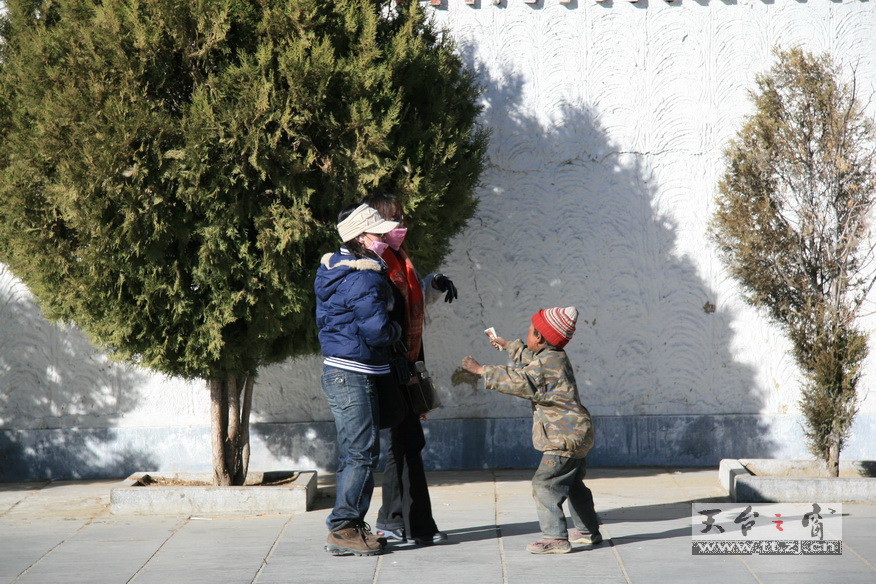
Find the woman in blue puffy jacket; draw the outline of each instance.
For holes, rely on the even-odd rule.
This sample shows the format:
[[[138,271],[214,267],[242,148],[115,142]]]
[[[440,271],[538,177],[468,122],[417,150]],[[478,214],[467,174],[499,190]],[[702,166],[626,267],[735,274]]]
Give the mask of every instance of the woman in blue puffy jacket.
[[[392,346],[401,338],[401,327],[389,318],[393,302],[391,286],[385,274],[386,267],[380,257],[386,246],[382,235],[398,227],[398,222],[386,221],[370,206],[362,204],[344,210],[339,216],[338,231],[344,244],[338,252],[323,256],[315,281],[317,323],[324,362],[322,386],[335,420],[339,457],[336,479],[336,502],[327,522],[329,532],[325,549],[334,555],[374,555],[379,553],[387,541],[373,534],[364,520],[369,508],[374,485],[373,473],[379,457],[379,415],[376,386],[378,377],[390,374],[389,360]]]

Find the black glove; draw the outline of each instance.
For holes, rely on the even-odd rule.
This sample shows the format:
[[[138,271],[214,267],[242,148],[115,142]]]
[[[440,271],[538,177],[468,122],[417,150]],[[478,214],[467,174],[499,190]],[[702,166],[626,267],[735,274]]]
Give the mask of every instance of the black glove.
[[[437,274],[433,277],[432,286],[436,289],[442,292],[445,292],[445,302],[450,303],[458,297],[457,289],[451,280],[444,274]]]

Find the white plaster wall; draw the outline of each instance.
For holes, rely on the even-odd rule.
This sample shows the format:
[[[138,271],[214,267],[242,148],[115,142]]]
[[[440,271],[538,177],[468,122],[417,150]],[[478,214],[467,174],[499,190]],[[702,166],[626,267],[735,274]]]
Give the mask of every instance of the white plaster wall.
[[[869,115],[876,115],[876,5],[866,1],[816,2],[741,0],[737,2],[579,2],[566,5],[550,0],[532,4],[510,0],[498,6],[483,1],[476,9],[452,0],[435,13],[436,20],[449,29],[481,73],[486,89],[484,122],[494,131],[478,216],[456,242],[446,270],[460,276],[463,289],[477,294],[477,306],[460,302],[430,330],[431,356],[469,351],[491,358],[479,340],[464,348],[453,338],[477,339],[480,325],[495,325],[502,334],[521,334],[535,307],[575,305],[581,314],[577,336],[567,349],[576,365],[587,404],[596,415],[703,413],[795,413],[799,375],[778,329],[741,302],[737,285],[727,277],[705,235],[723,167],[722,151],[752,108],[746,92],[754,87],[754,75],[771,67],[773,47],[799,46],[814,52],[831,51],[842,65],[854,68]],[[462,390],[454,401],[460,412],[494,416],[510,406],[504,397]],[[876,400],[871,395],[862,404],[861,412],[876,412]],[[863,381],[865,393],[875,379],[870,373]],[[876,371],[876,359],[870,358],[867,372]],[[703,309],[707,302],[717,306],[712,314]]]
[[[501,355],[487,346],[481,331],[491,325],[508,338],[524,334],[531,314],[540,307],[575,305],[580,312],[577,335],[568,348],[585,402],[596,416],[700,414],[761,414],[767,417],[796,414],[798,373],[779,330],[741,302],[737,285],[727,277],[705,235],[723,165],[722,151],[752,107],[746,96],[756,74],[771,67],[771,48],[799,45],[812,52],[831,51],[844,66],[854,66],[869,115],[876,116],[876,4],[863,0],[837,2],[782,0],[606,2],[545,0],[532,4],[517,0],[468,6],[461,0],[445,0],[433,16],[458,42],[467,62],[478,69],[485,89],[483,123],[493,131],[488,164],[479,193],[480,209],[467,230],[456,238],[444,269],[461,291],[457,303],[432,305],[426,336],[427,357],[446,404],[432,418],[527,417],[529,409],[525,401],[487,392],[459,376],[457,364],[469,352],[487,363],[501,363]],[[202,386],[111,363],[91,349],[80,332],[45,323],[25,288],[6,270],[0,270],[0,430],[71,428],[181,428],[208,425],[208,394]],[[319,385],[320,359],[304,357],[263,371],[256,389],[253,422],[304,422],[331,420]],[[863,382],[862,416],[876,413],[876,349]]]
[[[79,329],[52,324],[44,320],[27,288],[9,272],[7,267],[0,264],[0,429],[103,428],[125,426],[178,426],[208,422],[209,395],[201,386],[113,362],[92,347]]]

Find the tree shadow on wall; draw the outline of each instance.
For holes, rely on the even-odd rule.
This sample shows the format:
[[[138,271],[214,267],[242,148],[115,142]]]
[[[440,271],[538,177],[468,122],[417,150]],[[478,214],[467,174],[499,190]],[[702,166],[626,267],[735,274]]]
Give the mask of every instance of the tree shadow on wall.
[[[511,426],[473,423],[477,418],[519,418],[525,427],[530,411],[526,401],[479,390],[476,383],[458,374],[459,358],[470,353],[490,364],[504,364],[501,354],[490,350],[481,331],[491,325],[508,338],[525,335],[530,315],[539,307],[576,306],[579,311],[577,333],[567,350],[575,367],[582,399],[596,417],[597,445],[588,460],[590,465],[717,465],[721,458],[768,457],[777,449],[758,413],[765,407],[754,369],[734,356],[733,312],[719,304],[718,294],[700,274],[695,259],[681,252],[680,233],[690,240],[692,228],[685,220],[686,205],[672,204],[678,190],[689,199],[693,192],[687,185],[665,184],[680,163],[666,154],[628,151],[613,142],[594,108],[582,103],[559,102],[551,110],[532,113],[526,93],[533,91],[514,70],[489,71],[478,66],[473,47],[462,47],[463,58],[478,74],[484,89],[482,122],[493,131],[487,167],[483,175],[478,213],[455,243],[445,263],[460,291],[459,300],[443,308],[425,331],[426,353],[444,405],[424,427],[427,433],[426,462],[441,460],[441,468],[476,468],[507,465],[530,466],[533,451],[516,447],[529,439],[492,431]],[[293,361],[261,373],[258,383],[278,388],[276,395],[256,394],[254,411],[267,418],[252,429],[274,456],[291,458],[297,467],[334,467],[335,431],[319,382],[320,367],[311,361]],[[296,416],[307,423],[302,432],[289,432],[288,418],[271,414],[287,410],[289,400],[296,400]]]
[[[497,355],[484,349],[482,329],[490,324],[508,339],[525,334],[530,315],[539,307],[576,306],[580,314],[574,339],[566,349],[575,367],[581,397],[597,420],[597,445],[588,460],[595,465],[660,464],[716,465],[722,457],[768,457],[777,448],[759,414],[765,404],[754,369],[735,358],[732,310],[718,305],[718,292],[705,281],[679,238],[706,244],[702,215],[709,212],[708,202],[689,200],[697,192],[688,184],[679,184],[677,176],[691,176],[677,151],[633,152],[615,143],[600,122],[599,113],[586,104],[561,102],[534,113],[527,101],[527,92],[550,91],[550,87],[529,88],[514,70],[491,71],[478,67],[473,47],[464,48],[464,59],[480,71],[485,91],[483,121],[492,131],[488,166],[483,176],[478,213],[455,243],[455,251],[447,263],[462,277],[458,287],[477,299],[458,303],[452,323],[427,331],[427,347],[457,346],[456,353],[484,356],[487,364],[501,364]],[[507,396],[481,391],[457,375],[445,405],[483,416],[512,411]],[[440,373],[451,379],[452,369]],[[460,339],[472,339],[462,347]]]
[[[118,435],[110,426],[136,404],[136,389],[145,377],[133,368],[109,362],[104,355],[94,349],[78,329],[58,326],[45,320],[25,286],[0,263],[0,482],[42,479],[103,478],[128,476],[132,471],[155,467],[148,453],[129,448],[119,451]]]

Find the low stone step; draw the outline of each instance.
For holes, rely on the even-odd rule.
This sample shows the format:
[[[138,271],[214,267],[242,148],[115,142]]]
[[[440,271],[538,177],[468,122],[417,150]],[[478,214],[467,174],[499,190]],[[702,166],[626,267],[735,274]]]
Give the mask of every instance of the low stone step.
[[[115,515],[260,515],[304,513],[310,509],[317,493],[317,472],[313,471],[249,472],[246,486],[211,486],[212,473],[164,473],[142,472],[129,476],[125,486],[112,488],[110,498],[110,512]],[[205,483],[201,484],[165,484],[169,483]]]

